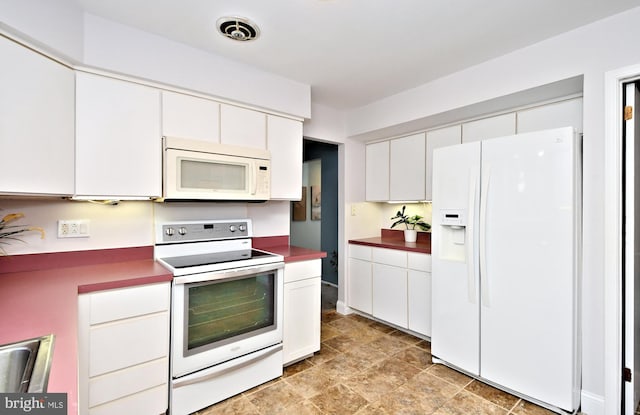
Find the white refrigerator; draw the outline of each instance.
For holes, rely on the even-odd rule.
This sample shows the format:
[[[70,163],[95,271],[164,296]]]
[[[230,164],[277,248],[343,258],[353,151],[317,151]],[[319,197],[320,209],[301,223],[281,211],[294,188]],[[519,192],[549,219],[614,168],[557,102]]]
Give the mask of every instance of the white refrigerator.
[[[579,140],[571,127],[491,139],[437,149],[434,153],[433,171],[432,266],[432,353],[436,362],[443,363],[552,409],[573,412],[579,407],[580,377],[579,334],[578,323],[581,238],[581,154]]]

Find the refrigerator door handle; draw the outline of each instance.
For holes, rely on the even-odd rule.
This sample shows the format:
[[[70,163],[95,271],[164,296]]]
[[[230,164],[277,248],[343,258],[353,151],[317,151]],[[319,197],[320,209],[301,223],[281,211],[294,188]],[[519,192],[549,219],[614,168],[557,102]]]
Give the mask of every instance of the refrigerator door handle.
[[[469,169],[469,195],[468,202],[469,202],[467,219],[466,234],[467,277],[468,297],[468,302],[475,305],[476,299],[476,279],[475,256],[474,236],[475,231],[474,227],[475,215],[475,209],[477,193],[477,182],[474,169]]]
[[[479,235],[480,253],[480,277],[481,303],[486,307],[490,307],[486,257],[486,232],[487,210],[487,205],[488,193],[491,176],[491,167],[487,165],[482,174],[482,184],[480,205],[480,231]]]

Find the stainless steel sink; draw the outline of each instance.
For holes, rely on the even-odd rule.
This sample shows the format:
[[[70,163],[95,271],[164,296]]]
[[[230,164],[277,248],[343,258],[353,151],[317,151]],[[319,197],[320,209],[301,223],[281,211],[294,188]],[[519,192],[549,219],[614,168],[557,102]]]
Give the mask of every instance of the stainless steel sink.
[[[54,334],[0,346],[0,393],[25,392],[39,393],[46,392],[53,353]]]

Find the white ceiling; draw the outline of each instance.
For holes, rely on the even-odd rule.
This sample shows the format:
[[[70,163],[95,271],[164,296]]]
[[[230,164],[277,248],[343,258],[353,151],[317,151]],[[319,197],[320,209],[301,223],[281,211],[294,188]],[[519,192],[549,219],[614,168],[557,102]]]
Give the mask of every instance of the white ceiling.
[[[640,0],[107,0],[75,0],[87,12],[175,40],[310,85],[312,89],[312,101],[338,109],[354,108],[414,87],[451,73],[600,19],[640,5]],[[261,32],[260,38],[251,42],[238,42],[223,37],[216,32],[215,21],[222,16],[240,16],[255,21]]]

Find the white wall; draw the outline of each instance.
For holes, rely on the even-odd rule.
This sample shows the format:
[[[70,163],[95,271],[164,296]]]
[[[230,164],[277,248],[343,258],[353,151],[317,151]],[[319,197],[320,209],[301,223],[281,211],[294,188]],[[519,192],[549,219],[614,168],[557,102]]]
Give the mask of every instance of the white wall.
[[[640,38],[640,8],[636,8],[517,51],[355,110],[347,115],[347,133],[349,137],[404,123],[574,76],[584,75],[584,132],[583,181],[584,185],[583,204],[584,235],[583,244],[583,288],[582,295],[583,411],[590,414],[603,413],[604,378],[604,349],[603,345],[604,327],[604,304],[603,297],[605,278],[603,274],[604,230],[603,212],[604,140],[604,72],[640,62],[640,43],[620,40]]]
[[[71,0],[0,0],[0,28],[25,35],[39,43],[46,45],[46,49],[80,63],[200,92],[221,98],[303,118],[309,118],[311,113],[311,91],[309,85],[288,79],[155,35],[82,12]]]
[[[345,142],[346,136],[346,121],[345,114],[323,105],[311,102],[311,119],[305,120],[303,127],[303,136],[313,138],[320,141],[331,142],[336,144]]]
[[[83,45],[83,13],[74,3],[67,0],[0,0],[0,24],[6,25],[35,39],[49,46],[51,50],[77,61],[82,61]]]
[[[150,202],[134,201],[122,202],[115,206],[92,204],[93,203],[48,199],[11,199],[1,198],[0,203],[0,217],[10,213],[22,213],[26,216],[14,224],[19,225],[41,226],[45,231],[45,238],[41,240],[37,233],[28,233],[20,237],[25,243],[13,242],[3,246],[7,254],[23,254],[117,248],[143,246],[151,246],[153,239],[153,214],[154,204]],[[89,230],[90,238],[77,238],[57,239],[57,223],[60,219],[65,220],[86,219],[90,220]]]
[[[89,14],[84,15],[84,64],[190,89],[247,104],[304,118],[310,117],[310,86],[275,75],[174,41]]]
[[[19,238],[23,242],[15,241],[1,246],[9,255],[133,247],[154,245],[155,239],[155,224],[170,221],[186,220],[229,219],[252,218],[253,232],[255,237],[289,235],[289,201],[271,201],[264,203],[244,203],[186,202],[158,203],[147,201],[124,201],[115,206],[95,204],[87,202],[50,199],[13,199],[2,197],[0,201],[0,218],[9,213],[23,213],[25,217],[11,224],[43,227],[45,231],[45,238],[41,239],[37,232],[23,233]],[[90,219],[90,238],[72,238],[58,239],[57,234],[57,223],[60,220]]]

